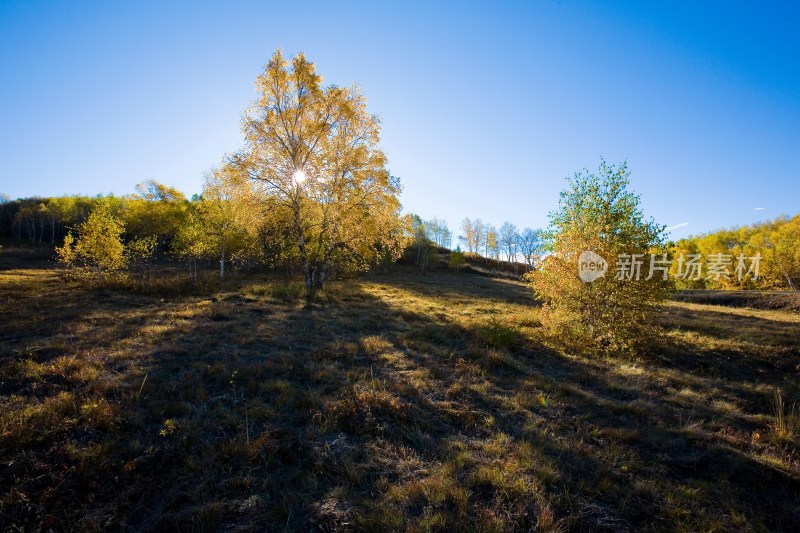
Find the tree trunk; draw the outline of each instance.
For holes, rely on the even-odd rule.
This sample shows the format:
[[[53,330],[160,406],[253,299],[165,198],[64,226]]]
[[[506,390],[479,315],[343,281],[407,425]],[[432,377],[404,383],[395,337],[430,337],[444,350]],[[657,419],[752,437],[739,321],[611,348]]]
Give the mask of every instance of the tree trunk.
[[[327,266],[322,264],[319,268],[315,285],[315,288],[319,290],[323,289],[324,283],[326,278],[327,270]]]
[[[224,278],[225,270],[225,247],[223,246],[221,251],[220,270],[220,278]]]
[[[793,283],[791,278],[787,272],[784,271],[782,272],[786,280],[790,290],[794,291],[795,287]]]
[[[193,284],[197,285],[197,260],[193,256],[189,264],[190,276],[190,277],[193,281]]]
[[[313,297],[315,287],[314,278],[314,273],[307,256],[302,225],[300,218],[300,210],[299,201],[296,201],[293,207],[294,214],[295,230],[297,233],[298,243],[298,247],[304,270],[306,291],[308,297]]]
[[[306,296],[309,298],[313,298],[316,289],[314,268],[309,265],[307,261],[304,264],[305,278]]]
[[[312,297],[314,292],[315,287],[314,278],[314,274],[313,270],[310,266],[307,261],[304,263],[305,283],[307,296]]]

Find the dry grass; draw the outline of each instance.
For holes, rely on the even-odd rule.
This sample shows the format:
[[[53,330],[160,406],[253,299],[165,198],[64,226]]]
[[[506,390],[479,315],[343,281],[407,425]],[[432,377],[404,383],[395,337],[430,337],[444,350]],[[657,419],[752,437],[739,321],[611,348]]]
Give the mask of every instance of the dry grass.
[[[667,304],[661,317],[663,334],[649,359],[592,359],[564,350],[558,340],[543,337],[529,288],[519,283],[476,275],[406,270],[333,284],[316,302],[306,303],[293,283],[258,275],[192,293],[141,294],[64,285],[46,262],[21,262],[3,253],[0,266],[0,530],[153,530],[596,531],[799,530],[800,459],[792,405],[799,400],[800,320],[790,313],[681,303]]]
[[[750,307],[758,309],[765,309],[788,310],[796,313],[800,312],[800,292],[796,291],[741,291],[687,290],[676,294],[674,299],[680,301],[703,304],[738,307]]]
[[[772,402],[772,406],[774,415],[773,432],[773,436],[777,443],[795,443],[800,436],[800,415],[797,404],[793,402],[790,407],[786,405],[781,388],[776,388]]]

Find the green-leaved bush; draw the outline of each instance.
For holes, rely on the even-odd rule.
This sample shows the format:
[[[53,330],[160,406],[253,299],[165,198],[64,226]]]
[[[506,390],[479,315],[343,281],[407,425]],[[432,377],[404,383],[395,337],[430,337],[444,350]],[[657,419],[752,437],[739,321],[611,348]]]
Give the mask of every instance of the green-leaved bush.
[[[65,237],[63,246],[56,249],[57,259],[74,273],[95,275],[104,278],[108,275],[125,268],[127,261],[122,236],[124,229],[124,223],[113,215],[109,206],[99,202],[90,213],[86,220],[77,227],[77,237],[70,231]]]
[[[630,174],[625,163],[617,167],[602,161],[596,174],[585,170],[573,175],[568,181],[568,188],[561,193],[558,210],[549,214],[550,224],[546,234],[550,252],[540,269],[526,275],[536,294],[543,304],[541,318],[543,325],[568,345],[581,347],[590,352],[616,354],[646,351],[656,331],[654,317],[658,304],[671,294],[671,280],[664,280],[660,271],[649,280],[649,253],[657,254],[660,260],[665,240],[664,227],[643,216],[638,196],[628,190]],[[579,256],[586,251],[593,252],[606,260],[608,268],[605,275],[591,282],[583,281],[579,275]],[[619,254],[643,254],[640,279],[617,279],[616,265]]]

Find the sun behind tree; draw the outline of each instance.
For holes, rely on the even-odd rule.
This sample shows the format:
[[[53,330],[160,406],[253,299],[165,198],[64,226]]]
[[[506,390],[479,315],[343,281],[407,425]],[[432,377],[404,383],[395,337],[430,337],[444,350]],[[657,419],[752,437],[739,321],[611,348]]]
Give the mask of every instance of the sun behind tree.
[[[246,113],[242,123],[247,146],[231,160],[235,166],[260,183],[277,219],[288,221],[309,295],[322,288],[331,269],[346,270],[365,270],[381,260],[388,248],[396,259],[402,250],[395,247],[396,236],[406,222],[400,216],[399,181],[388,173],[386,156],[378,147],[380,126],[378,118],[367,112],[365,99],[357,85],[345,88],[333,85],[325,87],[313,64],[300,53],[288,63],[278,49],[256,81],[259,96]]]
[[[538,297],[543,301],[542,322],[566,342],[577,341],[593,352],[615,353],[639,351],[645,347],[653,332],[653,316],[657,304],[670,295],[671,284],[660,271],[649,279],[649,254],[655,254],[659,260],[664,250],[664,227],[645,219],[640,207],[640,198],[628,190],[630,178],[626,163],[616,166],[602,161],[596,174],[585,170],[568,179],[568,189],[562,191],[558,210],[549,214],[550,226],[546,234],[551,250],[541,269],[529,274],[528,278]],[[589,283],[579,277],[579,256],[585,252],[592,252],[606,261],[606,273]],[[616,270],[618,257],[627,257],[641,254],[640,275],[629,275],[627,271],[619,280]]]

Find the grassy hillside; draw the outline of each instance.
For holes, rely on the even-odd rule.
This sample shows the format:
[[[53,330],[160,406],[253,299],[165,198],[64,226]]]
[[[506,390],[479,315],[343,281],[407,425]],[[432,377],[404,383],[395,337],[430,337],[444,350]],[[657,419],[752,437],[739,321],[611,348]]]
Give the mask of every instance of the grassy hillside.
[[[0,265],[0,530],[47,529],[221,530],[528,531],[640,530],[645,531],[800,530],[800,460],[796,419],[791,416],[791,402],[800,399],[800,316],[788,312],[672,302],[662,312],[663,338],[653,340],[653,354],[640,360],[597,360],[563,349],[561,339],[548,339],[540,329],[531,291],[521,283],[466,273],[420,272],[413,266],[334,284],[314,304],[304,302],[300,285],[257,275],[189,293],[150,295],[85,288],[62,282],[50,263],[3,252]]]

